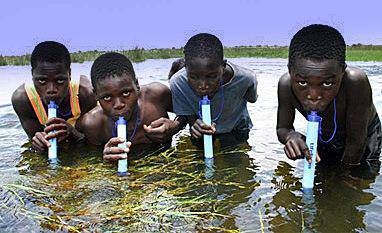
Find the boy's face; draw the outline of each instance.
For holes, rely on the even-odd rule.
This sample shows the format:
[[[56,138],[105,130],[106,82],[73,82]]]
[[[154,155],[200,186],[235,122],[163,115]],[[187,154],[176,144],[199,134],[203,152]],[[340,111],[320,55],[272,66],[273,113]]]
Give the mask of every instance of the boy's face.
[[[292,90],[306,112],[313,111],[323,112],[338,93],[345,70],[345,68],[338,61],[330,59],[321,61],[317,61],[308,59],[297,59],[293,67],[290,67],[289,71],[292,83]]]
[[[226,63],[226,61],[222,61],[224,62],[219,64],[219,63],[210,58],[198,58],[198,57],[191,60],[186,67],[188,82],[191,87],[197,94],[197,95],[201,97],[207,95],[211,98],[218,90],[220,85],[219,85],[223,77],[223,74]]]
[[[59,106],[63,100],[68,94],[71,70],[65,67],[65,63],[37,62],[36,67],[32,71],[33,82],[37,92],[40,96],[43,102],[47,105],[52,100],[56,102]]]
[[[123,116],[127,122],[131,117],[137,105],[138,97],[138,93],[139,88],[138,84],[133,81],[134,80],[132,76],[128,74],[124,74],[115,77],[111,76],[97,82],[95,89],[97,98],[102,108],[106,115],[110,117],[114,120],[117,120],[119,116]]]

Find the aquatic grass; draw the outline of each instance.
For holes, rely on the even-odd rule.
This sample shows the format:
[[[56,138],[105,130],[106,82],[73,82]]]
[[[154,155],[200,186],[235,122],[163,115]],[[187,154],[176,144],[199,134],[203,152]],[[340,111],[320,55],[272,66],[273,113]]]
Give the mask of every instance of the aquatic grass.
[[[57,169],[42,169],[32,160],[34,154],[25,154],[23,159],[20,163],[28,166],[23,175],[28,181],[28,185],[37,190],[50,190],[43,196],[41,192],[29,190],[25,188],[15,189],[17,194],[28,191],[36,207],[47,208],[54,213],[41,214],[42,221],[46,229],[56,229],[60,227],[71,226],[75,229],[86,229],[92,231],[205,231],[215,227],[225,232],[235,232],[235,225],[226,229],[220,223],[227,221],[233,221],[234,217],[229,211],[241,202],[235,198],[245,197],[257,187],[258,183],[239,179],[242,175],[239,169],[232,167],[220,167],[225,157],[235,159],[235,156],[248,156],[242,153],[249,149],[243,146],[227,149],[216,149],[214,176],[206,180],[203,151],[190,145],[189,137],[180,138],[180,143],[169,149],[161,148],[142,154],[137,155],[137,159],[129,160],[129,175],[125,177],[119,177],[115,174],[116,164],[105,163],[100,159],[93,159],[100,154],[96,151],[93,157],[75,157],[69,154],[73,159],[65,165],[65,157]],[[32,169],[36,166],[37,170]]]
[[[262,214],[261,209],[258,210],[259,215],[259,219],[261,227],[261,232],[264,233],[264,226]]]

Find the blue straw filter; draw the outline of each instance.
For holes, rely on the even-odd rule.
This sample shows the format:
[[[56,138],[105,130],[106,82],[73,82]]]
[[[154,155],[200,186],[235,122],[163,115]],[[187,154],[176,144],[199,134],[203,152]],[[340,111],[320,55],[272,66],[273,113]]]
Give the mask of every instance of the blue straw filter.
[[[313,111],[308,115],[307,119],[308,119],[306,135],[306,143],[312,157],[311,159],[312,161],[310,164],[306,158],[304,160],[304,170],[302,182],[302,186],[304,190],[309,191],[309,189],[313,189],[314,185],[315,163],[316,165],[317,143],[318,139],[319,127],[321,121],[321,117],[317,115],[317,112]]]
[[[210,125],[212,124],[211,117],[210,101],[208,98],[208,96],[204,96],[202,100],[200,100],[200,104],[202,112],[202,119],[205,124]],[[212,135],[208,135],[204,134],[203,136],[204,142],[204,152],[205,158],[213,158],[213,150]]]
[[[49,140],[51,147],[48,148],[48,156],[49,160],[56,160],[57,158],[57,139],[55,138],[53,138]],[[55,103],[55,101],[50,101],[50,103],[48,105],[48,119],[50,119],[56,117],[57,117],[57,110],[58,106]],[[55,132],[53,131],[54,132],[50,132],[50,134]]]
[[[117,122],[117,133],[118,137],[123,138],[125,141],[122,143],[118,144],[118,147],[121,148],[126,148],[127,134],[127,129],[126,131],[127,126],[127,122],[124,119],[124,117],[120,116]],[[127,174],[127,159],[122,159],[118,160],[118,168],[117,175],[122,176],[128,175]]]

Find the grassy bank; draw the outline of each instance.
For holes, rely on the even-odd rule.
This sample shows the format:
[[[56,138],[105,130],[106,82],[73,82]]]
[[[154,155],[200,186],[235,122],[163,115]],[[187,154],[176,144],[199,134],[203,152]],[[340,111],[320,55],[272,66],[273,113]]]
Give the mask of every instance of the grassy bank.
[[[280,58],[287,58],[288,54],[288,46],[241,46],[239,47],[226,47],[224,51],[226,58],[249,57]],[[134,62],[140,62],[149,59],[157,59],[176,58],[182,56],[182,49],[152,49],[148,50],[137,48],[131,50],[119,51],[127,56]],[[347,61],[382,61],[382,45],[364,45],[358,44],[347,47]],[[106,52],[94,50],[85,52],[79,51],[71,54],[72,62],[77,63],[81,63],[85,61],[94,61],[97,57]],[[13,65],[30,65],[30,54],[21,56],[0,56],[0,66]]]

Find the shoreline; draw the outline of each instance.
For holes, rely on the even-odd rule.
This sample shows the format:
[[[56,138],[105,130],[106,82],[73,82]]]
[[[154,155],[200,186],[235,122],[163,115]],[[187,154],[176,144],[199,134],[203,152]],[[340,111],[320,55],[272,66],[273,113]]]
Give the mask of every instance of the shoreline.
[[[226,58],[252,57],[261,58],[288,58],[288,46],[239,46],[235,47],[224,47],[224,54]],[[133,62],[141,62],[150,59],[159,59],[178,58],[183,56],[183,48],[150,49],[136,48],[131,50],[109,50],[112,51],[119,52],[125,55]],[[346,61],[382,61],[382,45],[368,45],[354,44],[356,45],[347,46],[346,57]],[[4,56],[0,55],[0,66],[15,66],[30,65],[30,54],[25,55],[17,56]],[[100,55],[108,51],[103,51],[94,50],[90,51],[78,51],[71,54],[72,63],[82,63],[88,61],[93,61]]]

